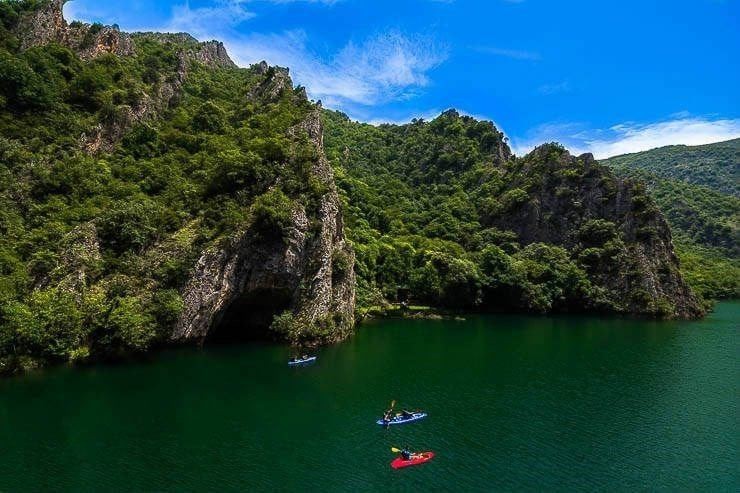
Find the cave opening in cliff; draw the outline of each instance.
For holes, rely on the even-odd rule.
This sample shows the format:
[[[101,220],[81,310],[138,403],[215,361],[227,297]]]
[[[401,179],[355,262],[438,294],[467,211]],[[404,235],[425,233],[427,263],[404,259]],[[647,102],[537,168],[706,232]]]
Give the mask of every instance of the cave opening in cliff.
[[[238,298],[234,299],[226,309],[220,319],[209,332],[207,341],[213,343],[225,343],[272,339],[275,335],[270,333],[270,326],[274,317],[290,307],[292,296],[288,289],[260,289],[240,294]]]

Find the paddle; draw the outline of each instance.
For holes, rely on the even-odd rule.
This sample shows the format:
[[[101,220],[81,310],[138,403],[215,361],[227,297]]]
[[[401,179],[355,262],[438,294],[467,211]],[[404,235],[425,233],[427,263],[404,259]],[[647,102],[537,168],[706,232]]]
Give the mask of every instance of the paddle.
[[[394,453],[400,453],[401,451],[401,450],[395,447],[391,447],[391,451]]]

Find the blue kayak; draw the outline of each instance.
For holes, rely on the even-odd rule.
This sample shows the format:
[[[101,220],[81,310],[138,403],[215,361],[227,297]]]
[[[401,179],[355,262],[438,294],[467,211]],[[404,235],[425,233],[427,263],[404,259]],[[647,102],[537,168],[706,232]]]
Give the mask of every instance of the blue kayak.
[[[393,425],[404,424],[416,421],[425,418],[427,415],[427,413],[421,412],[414,412],[409,416],[405,417],[402,415],[396,415],[387,422],[382,419],[377,420],[376,423],[383,426]]]
[[[301,365],[313,362],[317,360],[317,356],[311,356],[306,358],[300,359],[292,359],[288,361],[288,365],[290,366],[294,366]]]

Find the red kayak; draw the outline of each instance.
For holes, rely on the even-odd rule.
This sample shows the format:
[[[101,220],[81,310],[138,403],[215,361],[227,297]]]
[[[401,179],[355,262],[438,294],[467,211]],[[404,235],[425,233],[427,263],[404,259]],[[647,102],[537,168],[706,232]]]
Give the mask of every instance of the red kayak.
[[[420,464],[430,461],[435,455],[434,452],[428,451],[430,452],[423,452],[415,454],[410,460],[406,460],[402,457],[398,457],[391,462],[391,468],[397,469]]]

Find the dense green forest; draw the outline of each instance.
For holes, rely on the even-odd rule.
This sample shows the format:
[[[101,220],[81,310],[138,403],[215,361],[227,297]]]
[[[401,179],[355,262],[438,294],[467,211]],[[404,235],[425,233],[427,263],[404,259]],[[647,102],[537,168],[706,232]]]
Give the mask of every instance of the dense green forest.
[[[136,56],[102,55],[86,63],[65,46],[53,44],[21,51],[11,31],[21,12],[38,2],[0,2],[0,190],[0,371],[35,364],[36,360],[63,361],[141,351],[165,339],[183,304],[179,292],[201,248],[247,223],[258,225],[265,234],[279,235],[295,201],[314,209],[323,186],[309,174],[316,150],[300,135],[290,136],[287,131],[313,108],[300,89],[285,91],[276,99],[261,99],[254,87],[271,77],[273,69],[219,69],[192,63],[176,108],[169,109],[167,118],[135,126],[113,152],[95,155],[82,151],[79,138],[98,125],[117,125],[120,116],[143,103],[178,74],[178,53],[195,42],[140,35],[135,38]]]
[[[639,184],[625,184],[624,194],[633,194],[629,208],[636,210],[634,221],[642,225],[633,237],[617,224],[625,220],[614,213],[618,184],[612,175],[587,156],[573,158],[559,144],[546,144],[521,159],[511,156],[504,137],[490,122],[479,121],[450,110],[429,122],[416,120],[409,124],[374,126],[351,121],[342,113],[326,111],[325,145],[346,202],[348,232],[357,254],[358,302],[361,308],[395,299],[399,288],[409,291],[414,300],[438,306],[535,311],[580,310],[631,311],[630,304],[640,305],[650,313],[670,312],[671,299],[654,300],[655,304],[643,304],[648,297],[633,274],[646,270],[636,259],[634,244],[659,237],[655,206]],[[540,208],[545,206],[550,212],[541,217]]]
[[[670,146],[643,152],[615,157],[602,161],[620,175],[639,179],[646,183],[656,201],[671,225],[677,250],[682,262],[682,270],[695,291],[708,298],[727,298],[740,296],[740,172],[740,138],[729,141],[699,146]]]

